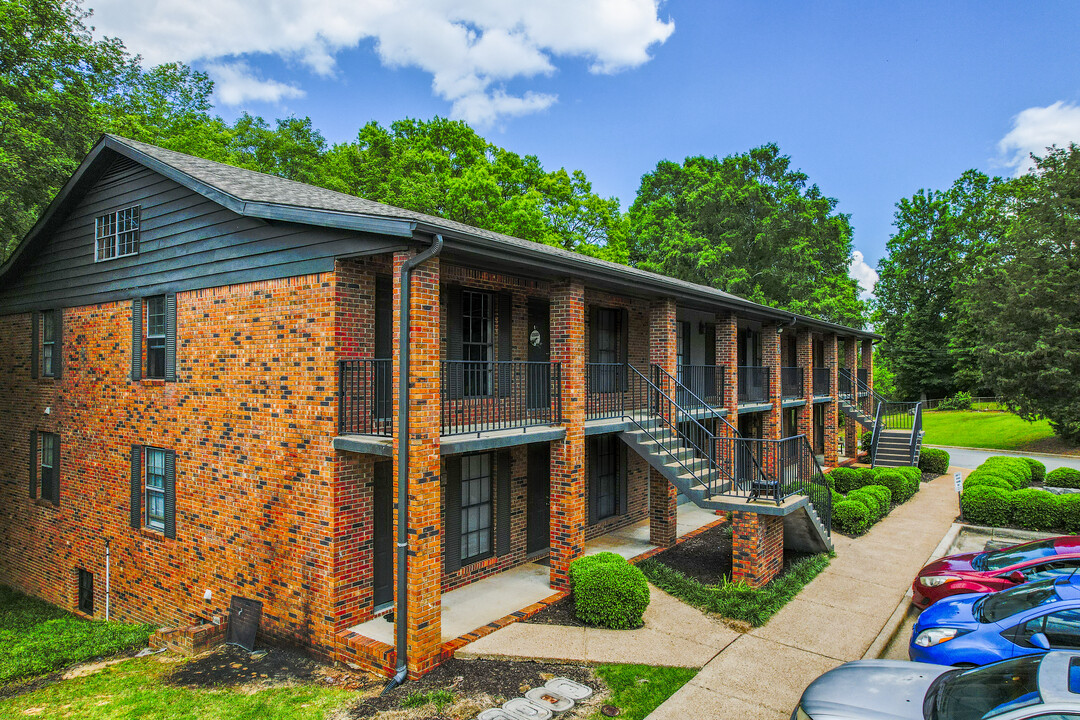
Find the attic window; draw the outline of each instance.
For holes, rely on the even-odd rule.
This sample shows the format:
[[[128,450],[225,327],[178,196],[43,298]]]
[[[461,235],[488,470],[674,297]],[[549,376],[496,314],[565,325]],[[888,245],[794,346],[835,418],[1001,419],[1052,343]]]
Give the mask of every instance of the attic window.
[[[133,206],[96,217],[95,239],[95,261],[102,261],[125,256],[137,254],[139,250],[139,232],[140,210],[139,206]]]

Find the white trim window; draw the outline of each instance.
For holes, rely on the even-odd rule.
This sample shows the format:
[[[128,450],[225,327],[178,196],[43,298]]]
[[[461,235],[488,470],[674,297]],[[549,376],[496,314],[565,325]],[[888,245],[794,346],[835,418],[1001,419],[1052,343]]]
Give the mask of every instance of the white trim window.
[[[147,447],[145,465],[145,523],[148,528],[163,531],[165,527],[165,494],[166,472],[166,452],[160,449]]]
[[[95,262],[99,262],[125,256],[136,255],[139,251],[140,206],[132,206],[97,217],[95,225]]]

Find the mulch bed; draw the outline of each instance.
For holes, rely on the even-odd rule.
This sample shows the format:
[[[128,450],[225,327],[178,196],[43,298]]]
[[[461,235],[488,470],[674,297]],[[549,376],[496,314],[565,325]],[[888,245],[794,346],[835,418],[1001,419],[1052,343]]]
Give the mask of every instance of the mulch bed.
[[[364,675],[336,670],[330,666],[312,659],[301,650],[287,647],[265,647],[253,653],[232,645],[226,645],[181,664],[168,676],[167,682],[179,686],[193,688],[229,687],[259,685],[270,686],[289,684],[323,683],[358,689],[376,685],[377,681]]]
[[[399,709],[403,700],[416,693],[425,693],[436,690],[447,690],[458,700],[472,696],[488,696],[495,705],[522,695],[528,689],[540,686],[553,677],[566,677],[589,686],[598,694],[603,687],[591,668],[584,666],[522,661],[486,660],[465,660],[452,658],[420,679],[408,682],[384,695],[375,695],[364,700],[352,708],[348,717],[355,720],[372,717],[379,713]],[[421,720],[441,720],[445,715],[426,715]]]

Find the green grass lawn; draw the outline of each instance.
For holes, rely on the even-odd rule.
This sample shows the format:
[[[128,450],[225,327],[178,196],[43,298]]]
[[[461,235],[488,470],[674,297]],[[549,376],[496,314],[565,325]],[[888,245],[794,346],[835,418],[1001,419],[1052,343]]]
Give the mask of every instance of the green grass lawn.
[[[1056,440],[1048,421],[1043,420],[1028,422],[1011,413],[1004,412],[930,411],[923,413],[924,444],[1007,450],[1024,450],[1060,452],[1064,449],[1048,449]]]
[[[51,672],[91,658],[110,655],[129,648],[144,646],[151,632],[151,626],[85,620],[40,600],[24,595],[4,586],[0,586],[0,686],[19,679]]]
[[[604,702],[618,707],[621,711],[618,717],[628,720],[642,720],[698,673],[696,669],[634,665],[602,665],[597,668],[597,673],[611,689],[611,697]],[[596,719],[605,717],[598,710],[591,718]]]

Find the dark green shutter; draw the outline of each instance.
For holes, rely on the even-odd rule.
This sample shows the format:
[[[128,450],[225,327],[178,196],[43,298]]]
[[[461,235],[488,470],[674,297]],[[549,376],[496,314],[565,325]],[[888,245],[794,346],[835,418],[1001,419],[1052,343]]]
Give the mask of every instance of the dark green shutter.
[[[598,353],[599,341],[598,343],[599,313],[600,309],[594,306],[589,309],[589,351],[588,362],[593,363],[598,362]],[[590,378],[588,391],[595,393],[601,388],[604,381],[603,376],[607,370],[603,370],[587,374]]]
[[[463,358],[462,299],[462,289],[458,286],[452,286],[447,289],[447,299],[446,358],[450,363],[445,370],[449,376],[445,380],[448,397],[452,399],[460,399],[464,396],[463,369],[459,361]]]
[[[444,566],[447,573],[456,572],[461,566],[461,456],[454,456],[446,459],[446,484],[445,489],[446,495],[444,529]]]
[[[596,437],[591,437],[586,443],[586,459],[587,477],[586,477],[588,497],[588,521],[590,525],[597,524],[597,505],[598,483],[596,477],[596,463],[598,442]]]
[[[49,498],[54,504],[59,505],[60,497],[61,457],[61,436],[55,433],[53,446],[54,452],[52,460],[52,466],[50,489],[51,498]]]
[[[175,539],[176,535],[175,512],[176,497],[175,486],[175,452],[166,450],[165,461],[164,524],[164,537]]]
[[[37,310],[31,312],[31,378],[36,379],[39,375],[41,335],[40,328],[40,314]]]
[[[165,297],[166,305],[166,328],[165,351],[165,381],[176,382],[176,354],[177,346],[176,333],[177,318],[176,295],[171,293]]]
[[[38,478],[37,474],[38,460],[38,450],[37,448],[38,434],[36,430],[31,430],[29,437],[29,447],[30,451],[29,464],[29,495],[31,499],[36,499],[38,495]]]
[[[629,373],[628,368],[624,367],[628,364],[628,329],[629,323],[628,314],[628,310],[624,308],[616,314],[618,322],[617,335],[619,346],[619,361],[623,367],[619,367],[619,390],[625,393],[628,389],[628,377]]]
[[[142,301],[139,297],[132,300],[132,340],[131,377],[132,381],[137,382],[142,379],[142,370],[141,366],[142,354]]]
[[[55,338],[53,353],[53,375],[56,380],[60,380],[62,375],[64,351],[63,336],[63,308],[56,308],[53,313],[54,323],[54,340]]]
[[[618,514],[623,515],[627,514],[628,510],[628,457],[626,444],[613,439],[613,441],[619,442],[620,447],[620,451],[618,455],[619,463],[618,496],[617,500]]]
[[[140,529],[142,525],[142,454],[143,448],[139,445],[132,445],[130,460],[130,524],[133,529]]]
[[[507,292],[501,292],[496,295],[497,306],[498,340],[497,360],[501,361],[499,365],[499,397],[510,397],[513,379],[513,368],[509,362],[512,358],[512,295]]]
[[[511,535],[511,455],[509,450],[502,450],[496,453],[497,493],[496,540],[496,554],[500,556],[510,553]]]

